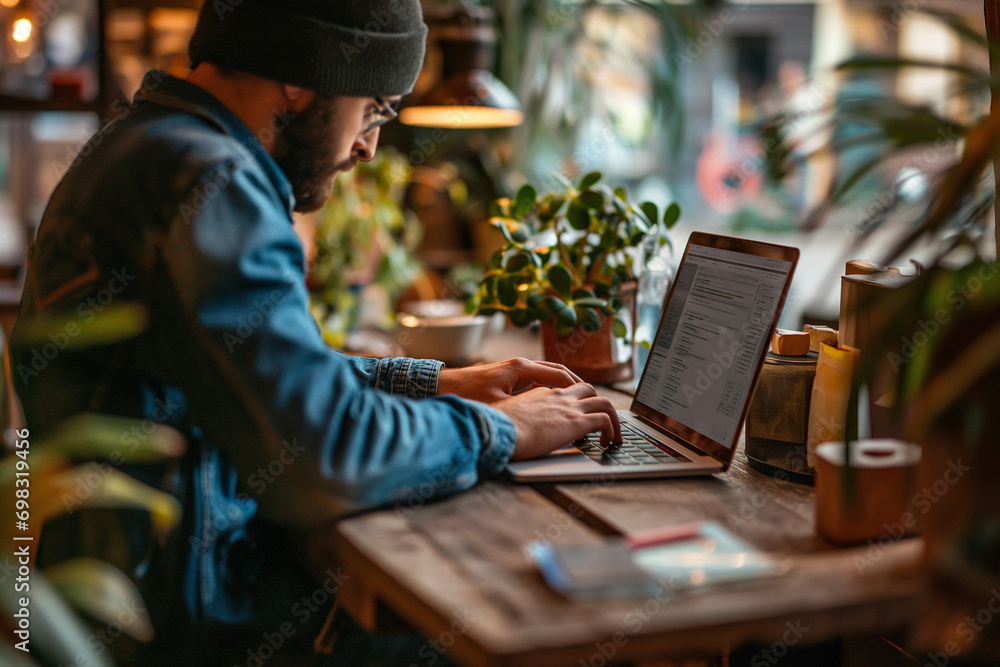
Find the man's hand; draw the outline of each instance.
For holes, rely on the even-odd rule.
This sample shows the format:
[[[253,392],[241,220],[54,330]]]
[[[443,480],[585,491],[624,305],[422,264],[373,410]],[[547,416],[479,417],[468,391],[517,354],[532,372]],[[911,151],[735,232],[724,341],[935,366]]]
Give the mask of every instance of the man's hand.
[[[517,432],[513,460],[529,459],[544,455],[593,431],[601,431],[603,445],[621,441],[620,426],[616,411],[608,399],[598,396],[593,386],[581,382],[566,388],[549,389],[545,388],[536,388],[496,403],[493,407],[504,413],[514,422]]]
[[[531,361],[521,358],[493,364],[453,369],[444,369],[439,373],[438,394],[454,394],[464,398],[489,404],[493,404],[536,387],[557,388],[566,388],[583,381],[563,365],[542,361]]]

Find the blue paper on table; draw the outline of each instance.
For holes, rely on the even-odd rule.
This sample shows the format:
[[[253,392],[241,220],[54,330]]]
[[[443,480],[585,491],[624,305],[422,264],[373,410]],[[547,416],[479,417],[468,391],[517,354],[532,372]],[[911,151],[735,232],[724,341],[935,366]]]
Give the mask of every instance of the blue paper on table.
[[[787,571],[787,564],[763,552],[741,540],[719,524],[711,522],[698,523],[698,537],[691,539],[637,548],[632,551],[632,558],[635,564],[654,578],[674,590],[708,587],[715,585],[747,581],[781,575]]]
[[[661,586],[635,564],[628,549],[621,539],[608,539],[595,543],[576,545],[553,545],[546,542],[532,542],[527,545],[526,551],[553,590],[569,598],[582,598],[654,595],[661,590]]]
[[[717,523],[706,522],[691,525],[691,535],[682,539],[630,549],[623,538],[609,538],[597,543],[568,545],[554,545],[544,542],[531,542],[526,550],[552,589],[570,598],[652,595],[664,587],[672,591],[697,590],[717,585],[748,581],[780,575],[787,571],[786,564],[744,542]]]

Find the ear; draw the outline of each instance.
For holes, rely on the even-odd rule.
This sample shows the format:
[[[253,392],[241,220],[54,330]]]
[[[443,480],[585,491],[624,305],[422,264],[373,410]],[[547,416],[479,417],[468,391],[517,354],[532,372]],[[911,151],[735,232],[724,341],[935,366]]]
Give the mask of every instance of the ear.
[[[287,103],[287,110],[292,113],[301,113],[316,97],[316,92],[301,87],[288,84],[282,84],[282,90]]]

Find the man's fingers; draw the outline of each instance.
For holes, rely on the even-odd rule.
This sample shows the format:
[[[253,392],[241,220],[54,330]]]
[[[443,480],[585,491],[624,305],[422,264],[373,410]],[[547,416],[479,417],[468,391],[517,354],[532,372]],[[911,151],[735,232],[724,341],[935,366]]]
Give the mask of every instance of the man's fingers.
[[[608,399],[597,396],[580,401],[582,406],[588,415],[599,420],[599,427],[591,428],[591,431],[602,430],[601,444],[605,447],[612,443],[620,443],[622,439],[619,418],[616,410]]]
[[[614,426],[611,417],[605,413],[594,413],[588,416],[592,425],[589,426],[588,432],[601,431],[601,446],[606,448],[614,442]]]
[[[573,381],[561,386],[569,386],[573,384],[583,382],[583,380],[564,365],[553,362],[545,361],[539,361],[538,364],[544,366],[560,371],[567,376]]]
[[[548,362],[529,362],[527,366],[518,369],[517,387],[523,387],[535,386],[566,388],[580,382],[579,378],[562,366]]]
[[[593,397],[597,397],[597,391],[591,384],[580,382],[581,383],[576,383],[562,390],[567,395],[576,400],[581,400]]]

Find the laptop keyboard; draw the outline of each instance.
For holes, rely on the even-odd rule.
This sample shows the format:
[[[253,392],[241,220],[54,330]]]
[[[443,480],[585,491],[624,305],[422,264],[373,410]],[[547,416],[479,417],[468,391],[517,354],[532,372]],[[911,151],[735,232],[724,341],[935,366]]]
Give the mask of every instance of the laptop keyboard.
[[[623,442],[619,444],[614,444],[606,448],[601,447],[601,433],[589,433],[587,437],[572,444],[593,460],[603,465],[646,465],[685,462],[690,460],[663,443],[658,445],[650,438],[622,422],[621,427]]]

